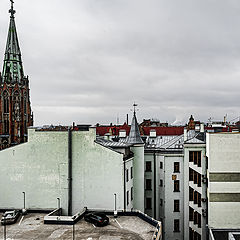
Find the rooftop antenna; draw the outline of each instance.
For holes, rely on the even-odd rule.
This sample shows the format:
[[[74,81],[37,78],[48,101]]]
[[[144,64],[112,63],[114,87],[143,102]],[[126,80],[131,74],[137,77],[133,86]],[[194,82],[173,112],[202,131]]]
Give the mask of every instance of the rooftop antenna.
[[[10,8],[9,13],[12,15],[10,16],[14,18],[14,14],[17,12],[14,10],[14,5],[13,7],[14,1],[12,0],[10,0],[11,4],[11,10]]]

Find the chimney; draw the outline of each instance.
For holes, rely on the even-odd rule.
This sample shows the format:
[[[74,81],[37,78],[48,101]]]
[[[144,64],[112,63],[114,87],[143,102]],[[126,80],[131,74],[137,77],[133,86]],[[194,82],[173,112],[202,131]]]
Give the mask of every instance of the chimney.
[[[187,141],[188,137],[187,136],[187,128],[185,126],[184,131],[184,142]]]
[[[200,128],[200,132],[203,133],[204,133],[204,123],[201,123]]]
[[[127,115],[127,126],[129,124],[128,113]]]

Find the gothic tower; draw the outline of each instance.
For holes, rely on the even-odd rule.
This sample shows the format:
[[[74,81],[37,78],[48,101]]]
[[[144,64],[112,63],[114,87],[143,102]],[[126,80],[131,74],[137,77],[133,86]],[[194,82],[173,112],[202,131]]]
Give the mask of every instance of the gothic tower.
[[[27,128],[33,125],[33,115],[31,111],[30,99],[29,92],[29,81],[28,77],[24,76],[23,65],[21,57],[21,53],[18,40],[16,27],[15,22],[15,16],[14,16],[16,12],[13,7],[13,0],[9,0],[11,1],[11,9],[9,10],[10,16],[10,22],[5,53],[4,60],[2,75],[0,72],[0,150],[17,144],[22,143],[27,141]]]

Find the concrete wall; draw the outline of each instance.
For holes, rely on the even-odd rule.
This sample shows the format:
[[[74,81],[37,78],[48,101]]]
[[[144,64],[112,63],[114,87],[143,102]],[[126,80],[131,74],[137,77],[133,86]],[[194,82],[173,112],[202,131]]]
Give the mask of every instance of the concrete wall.
[[[183,200],[184,187],[183,176],[184,169],[183,162],[183,157],[182,155],[174,154],[166,154],[164,157],[164,177],[165,181],[164,183],[165,187],[164,200],[164,215],[165,219],[164,224],[164,239],[183,239],[184,233],[184,216],[183,205],[184,207]],[[172,179],[173,174],[177,176],[176,180],[179,180],[180,184],[180,191],[178,192],[174,192],[174,182]],[[180,231],[178,232],[174,232],[174,219],[179,219],[180,221]],[[174,212],[174,200],[179,200],[180,202],[180,212]],[[174,162],[179,162],[180,164],[180,172],[178,173],[174,173]]]
[[[44,209],[57,207],[57,198],[61,198],[61,205],[66,215],[67,211],[68,189],[68,132],[54,131],[45,132],[35,131],[35,129],[29,129],[29,142],[0,152],[0,208],[23,208],[23,196],[22,191],[26,192],[26,208],[39,208]],[[95,128],[88,131],[72,132],[73,152],[73,213],[79,210],[83,207],[113,209],[114,207],[114,193],[117,193],[117,207],[123,210],[123,178],[124,174],[123,167],[123,155],[95,143]]]
[[[133,205],[134,209],[140,210],[140,211],[144,212],[145,208],[144,207],[144,145],[142,144],[138,144],[140,145],[134,145],[132,148],[131,146],[131,150],[134,154],[134,178],[133,182],[134,188],[134,198]]]
[[[199,187],[191,181],[190,183],[189,178],[189,168],[190,168],[202,175],[202,177],[201,181],[206,174],[206,145],[204,144],[185,144],[184,147],[184,239],[188,240],[189,238],[189,227],[190,227],[195,231],[201,235],[201,239],[204,240],[206,239],[206,218],[207,217],[203,216],[203,211],[205,211],[207,207],[205,202],[201,202],[201,207],[197,207],[199,206],[191,201],[189,201],[189,186],[201,194],[201,198],[206,198],[207,187],[205,183],[201,182],[201,186],[202,187]],[[201,167],[199,167],[190,162],[189,161],[189,151],[201,151]],[[189,206],[192,208],[201,215],[201,228],[198,227],[198,225],[193,223],[193,221],[189,221]]]
[[[207,136],[207,145],[208,167],[208,177],[209,181],[208,196],[208,209],[209,207],[208,215],[209,221],[208,223],[210,228],[230,229],[239,228],[240,216],[240,182],[239,178],[240,174],[240,133],[216,133],[210,134],[210,132]]]

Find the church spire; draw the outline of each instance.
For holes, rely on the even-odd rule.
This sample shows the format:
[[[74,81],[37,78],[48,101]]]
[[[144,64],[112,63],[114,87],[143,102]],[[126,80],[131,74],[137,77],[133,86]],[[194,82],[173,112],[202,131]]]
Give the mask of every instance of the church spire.
[[[134,103],[133,108],[134,106],[134,108],[133,112],[134,111],[131,127],[129,135],[127,142],[131,144],[143,144],[143,141],[140,135],[140,134],[139,128],[136,116],[136,110],[137,104]]]
[[[19,45],[17,33],[15,21],[15,16],[14,16],[16,12],[13,5],[14,4],[13,0],[9,0],[11,1],[11,9],[9,10],[10,16],[10,21],[8,34],[6,47],[4,61],[2,76],[3,82],[10,83],[16,83],[16,82],[20,83],[23,79],[24,76],[23,67],[21,56],[21,53]]]

